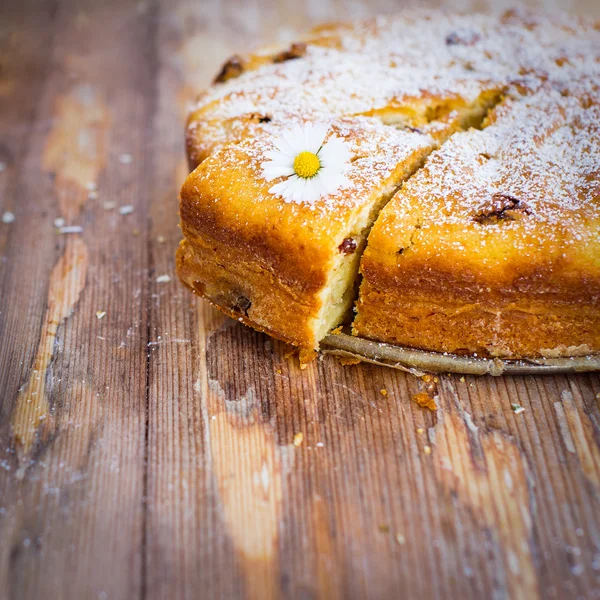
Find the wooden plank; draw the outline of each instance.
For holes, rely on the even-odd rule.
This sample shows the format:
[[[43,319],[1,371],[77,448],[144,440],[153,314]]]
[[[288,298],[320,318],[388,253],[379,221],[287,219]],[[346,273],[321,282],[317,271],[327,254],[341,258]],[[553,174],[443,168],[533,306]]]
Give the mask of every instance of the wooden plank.
[[[166,288],[155,285],[157,299],[152,316],[155,346],[150,359],[148,596],[192,597],[201,589],[210,597],[395,597],[400,589],[405,597],[561,597],[588,593],[597,587],[593,550],[597,532],[597,496],[582,477],[598,477],[592,431],[598,422],[597,375],[554,379],[562,389],[546,388],[544,380],[530,378],[482,379],[441,376],[438,386],[438,413],[425,412],[409,400],[426,384],[410,376],[369,366],[342,367],[330,357],[301,371],[279,343],[228,320],[204,304],[189,299],[175,283]],[[174,274],[170,247],[179,239],[174,216],[167,204],[186,172],[176,152],[186,108],[182,101],[207,84],[222,59],[293,21],[306,28],[312,21],[335,19],[340,7],[324,2],[298,14],[293,7],[265,8],[257,21],[256,6],[244,4],[226,12],[208,3],[201,12],[184,2],[169,6],[170,19],[159,19],[161,101],[154,125],[176,154],[161,158],[155,169],[161,185],[154,185],[152,251],[156,272]],[[571,429],[589,432],[579,450],[585,462],[565,465],[558,417],[567,387],[577,389],[569,406]],[[378,3],[358,6],[363,14],[394,7]],[[525,405],[526,413],[514,415],[510,402]],[[588,418],[581,412],[584,404],[594,409]],[[165,235],[168,244],[158,245],[156,235]],[[175,126],[171,106],[180,108]]]
[[[0,596],[10,598],[136,597],[142,585],[143,510],[147,320],[147,244],[145,234],[135,236],[133,229],[146,230],[148,181],[145,148],[149,142],[147,124],[153,105],[153,57],[148,54],[149,20],[138,18],[134,7],[115,2],[89,4],[24,2],[1,21],[9,42],[1,57],[8,67],[3,74],[3,150],[11,158],[2,189],[2,209],[15,212],[16,222],[2,226],[1,323],[3,344],[0,349],[2,414],[0,434],[0,540]],[[82,234],[56,235],[54,218],[83,227]],[[102,206],[106,200],[135,206],[134,216],[123,216]],[[133,164],[121,164],[120,154],[132,154]],[[107,312],[101,320],[96,311]]]

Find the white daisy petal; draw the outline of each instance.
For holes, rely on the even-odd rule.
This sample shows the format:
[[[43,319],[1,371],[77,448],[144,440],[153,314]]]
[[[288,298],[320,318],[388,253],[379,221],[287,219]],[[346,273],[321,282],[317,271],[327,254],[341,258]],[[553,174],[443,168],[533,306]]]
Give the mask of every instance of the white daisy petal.
[[[266,152],[265,153],[265,157],[269,158],[271,162],[276,162],[279,164],[288,164],[292,165],[295,157],[292,153],[288,154],[277,150],[271,150]]]
[[[324,144],[319,153],[319,157],[323,166],[326,167],[330,166],[334,167],[346,163],[350,160],[351,155],[347,147],[347,143],[337,137],[333,137]]]
[[[274,141],[275,150],[271,152],[275,152],[282,156],[285,156],[293,160],[298,151],[295,144],[293,140],[289,140],[285,138],[283,134]]]
[[[286,166],[264,165],[262,172],[263,176],[267,181],[271,181],[276,178],[284,176],[288,177],[289,176],[294,175],[294,170]]]
[[[269,193],[276,195],[281,195],[283,198],[288,192],[288,190],[292,188],[295,178],[291,177],[284,180],[274,185],[269,189]]]
[[[322,147],[329,128],[328,124],[322,123],[317,123],[312,126],[311,133],[309,150],[317,154]]]

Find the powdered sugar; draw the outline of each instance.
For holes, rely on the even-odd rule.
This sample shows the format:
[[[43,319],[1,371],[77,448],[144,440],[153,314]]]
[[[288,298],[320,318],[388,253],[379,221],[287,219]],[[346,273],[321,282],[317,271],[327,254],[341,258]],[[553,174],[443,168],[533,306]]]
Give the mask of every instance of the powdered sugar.
[[[244,140],[240,146],[258,180],[272,137],[293,122],[320,121],[329,123],[334,131],[354,144],[355,161],[352,170],[353,193],[333,194],[312,207],[336,217],[341,202],[351,206],[373,189],[418,148],[433,147],[432,138],[382,125],[382,120],[407,126],[426,115],[426,122],[418,127],[442,142],[454,114],[436,115],[435,109],[443,99],[460,99],[464,108],[487,91],[509,90],[510,97],[496,110],[496,121],[484,130],[456,134],[428,162],[425,172],[406,186],[426,184],[429,208],[437,220],[460,221],[474,214],[486,199],[498,194],[518,197],[531,225],[541,220],[566,223],[598,214],[597,189],[599,158],[597,93],[594,82],[600,81],[600,32],[587,22],[565,15],[543,15],[514,11],[499,16],[454,14],[409,10],[396,15],[340,27],[324,28],[307,41],[306,54],[301,58],[273,64],[268,63],[212,88],[201,97],[187,131],[202,156],[230,143]],[[236,162],[225,153],[211,167],[212,173],[229,169],[235,172]],[[580,98],[593,96],[592,107],[583,108]]]

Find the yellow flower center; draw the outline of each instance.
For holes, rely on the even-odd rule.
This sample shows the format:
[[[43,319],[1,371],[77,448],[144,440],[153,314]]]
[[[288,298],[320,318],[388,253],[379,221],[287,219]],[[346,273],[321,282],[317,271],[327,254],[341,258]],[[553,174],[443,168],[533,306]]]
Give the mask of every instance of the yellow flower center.
[[[317,174],[321,167],[320,161],[317,155],[308,151],[303,151],[298,154],[294,160],[293,167],[296,174],[300,177],[306,179],[312,178]]]

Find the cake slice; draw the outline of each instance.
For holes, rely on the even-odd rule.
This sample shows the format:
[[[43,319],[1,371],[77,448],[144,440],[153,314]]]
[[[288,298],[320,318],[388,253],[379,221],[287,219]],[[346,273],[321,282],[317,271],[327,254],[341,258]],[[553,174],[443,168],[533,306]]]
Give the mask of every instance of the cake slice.
[[[223,311],[245,323],[285,341],[309,349],[316,348],[320,339],[342,322],[354,302],[357,271],[366,236],[376,216],[401,183],[420,167],[436,145],[428,136],[384,126],[378,119],[359,117],[338,120],[331,125],[329,134],[345,140],[351,155],[347,176],[349,185],[314,201],[294,202],[268,192],[273,184],[261,176],[262,168],[273,145],[272,138],[256,138],[229,145],[211,155],[188,177],[181,191],[180,213],[184,238],[176,255],[179,277],[191,290],[209,300]]]
[[[482,130],[455,134],[399,192],[381,213],[370,234],[361,266],[362,279],[353,334],[385,342],[436,351],[499,357],[551,357],[584,355],[600,351],[600,102],[598,69],[591,68],[588,73],[569,72],[563,81],[545,82],[535,89],[520,86],[492,111]]]

